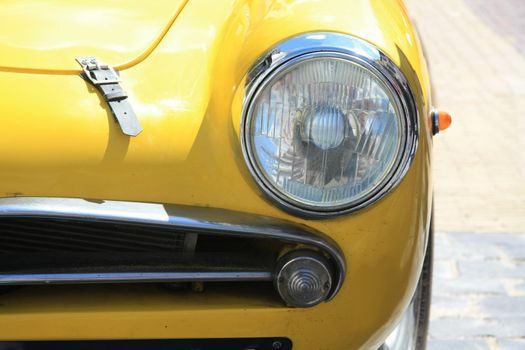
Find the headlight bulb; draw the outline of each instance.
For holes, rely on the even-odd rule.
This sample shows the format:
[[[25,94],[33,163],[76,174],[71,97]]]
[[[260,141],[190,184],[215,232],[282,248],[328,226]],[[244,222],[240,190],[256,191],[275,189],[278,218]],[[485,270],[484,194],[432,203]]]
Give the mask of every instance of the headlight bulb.
[[[346,117],[342,111],[335,107],[331,106],[320,106],[310,108],[305,111],[303,118],[303,126],[301,135],[304,141],[313,143],[314,145],[323,150],[333,149],[339,147],[343,142],[345,138],[348,122]]]

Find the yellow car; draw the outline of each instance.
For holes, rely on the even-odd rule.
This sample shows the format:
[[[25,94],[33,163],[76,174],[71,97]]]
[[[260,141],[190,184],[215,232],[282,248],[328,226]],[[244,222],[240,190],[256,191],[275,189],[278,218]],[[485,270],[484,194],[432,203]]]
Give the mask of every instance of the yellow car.
[[[432,177],[430,171],[433,134],[446,126],[447,116],[431,111],[429,75],[417,36],[401,0],[164,0],[151,1],[5,0],[0,5],[0,286],[0,349],[80,349],[279,350],[424,349],[428,319],[431,254]]]

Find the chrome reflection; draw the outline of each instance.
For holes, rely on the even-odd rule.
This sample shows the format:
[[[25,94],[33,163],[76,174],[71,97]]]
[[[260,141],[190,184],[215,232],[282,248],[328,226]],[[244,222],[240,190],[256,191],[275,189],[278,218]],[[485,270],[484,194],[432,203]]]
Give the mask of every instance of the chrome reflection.
[[[275,240],[287,243],[312,246],[327,254],[331,259],[336,270],[334,274],[334,281],[326,300],[332,299],[340,289],[346,276],[346,263],[342,252],[335,241],[310,227],[279,219],[222,209],[167,204],[69,198],[31,197],[0,198],[0,217],[18,217],[79,219],[89,221],[129,222],[155,226],[168,226],[182,230],[188,233],[198,233]],[[268,278],[268,271],[261,271],[256,274],[241,276],[242,278],[263,280]],[[177,276],[173,275],[169,278],[184,280],[187,276]],[[229,278],[234,275],[226,273],[222,278]],[[121,276],[123,280],[129,280],[132,276]],[[67,279],[72,276],[55,276],[59,278]],[[210,275],[208,279],[216,279],[217,275]],[[168,277],[156,276],[164,279]]]
[[[403,315],[401,320],[398,325],[385,341],[385,344],[378,350],[416,350],[417,330],[417,326],[416,322],[417,316],[416,298],[413,299],[409,306]]]

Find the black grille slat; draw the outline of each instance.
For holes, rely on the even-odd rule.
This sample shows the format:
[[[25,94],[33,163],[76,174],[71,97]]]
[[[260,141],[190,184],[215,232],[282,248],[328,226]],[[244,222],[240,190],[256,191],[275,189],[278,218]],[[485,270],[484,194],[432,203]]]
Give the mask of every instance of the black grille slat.
[[[4,253],[21,252],[55,251],[86,252],[147,252],[162,251],[179,252],[183,250],[185,234],[161,227],[150,228],[126,223],[77,221],[73,220],[23,218],[1,218],[0,223],[0,251]]]
[[[129,232],[123,233],[127,236],[130,237],[134,236],[141,239],[144,239],[144,235],[147,235],[149,241],[156,241],[164,243],[168,240],[173,238],[173,232],[165,232],[161,229],[159,230],[155,229],[155,233],[153,236],[151,233],[153,228],[143,228],[139,226],[131,227],[134,232]],[[91,234],[96,233],[107,233],[109,229],[93,227],[95,226],[86,227],[79,226],[76,230]],[[69,228],[70,223],[64,223],[60,221],[55,221],[52,223],[53,227],[60,227]],[[116,230],[111,233],[115,235],[123,234],[117,230]]]
[[[174,237],[172,232],[164,232],[161,230],[155,229],[155,235],[151,234],[152,230],[151,228],[147,229],[142,229],[139,227],[131,227],[127,229],[133,229],[133,232],[125,231],[127,232],[120,232],[118,228],[111,230],[108,228],[100,228],[94,225],[102,226],[100,223],[92,224],[86,227],[84,222],[75,226],[73,232],[88,234],[91,236],[103,234],[107,235],[109,232],[113,237],[117,237],[120,235],[124,235],[128,237],[135,237],[141,240],[145,240],[145,235],[147,235],[147,241],[157,241],[164,244],[167,240],[171,240]],[[62,231],[62,233],[71,233],[72,224],[71,223],[56,221],[47,221],[43,224],[48,228],[54,228],[54,231]],[[15,225],[14,223],[4,223],[0,222],[0,231],[2,226]],[[107,224],[104,225],[112,228],[119,225]],[[29,227],[25,223],[23,226],[19,226],[17,229]]]
[[[15,252],[20,251],[20,252],[25,251],[31,252],[36,251],[72,251],[73,249],[78,252],[81,251],[87,251],[84,249],[80,249],[78,245],[69,245],[61,243],[54,243],[50,241],[35,240],[27,237],[25,234],[24,237],[0,237],[0,244],[4,253],[9,253],[15,251]],[[14,250],[6,249],[12,247],[16,247],[20,250]],[[12,244],[9,243],[16,243]]]
[[[10,232],[17,232],[18,236],[22,230],[24,236],[34,237],[40,241],[43,239],[54,241],[61,240],[69,245],[76,242],[80,244],[89,244],[100,247],[112,247],[116,249],[131,249],[137,245],[136,240],[119,238],[119,232],[106,232],[106,235],[112,235],[110,236],[101,236],[100,233],[95,233],[94,231],[84,230],[80,227],[75,227],[76,232],[71,230],[67,231],[61,231],[55,230],[53,225],[49,225],[45,227],[34,227],[28,228],[27,226],[6,224],[8,225],[0,225],[0,233],[4,226],[15,228]],[[164,244],[154,244],[150,241],[146,242],[144,240],[140,243],[144,246],[148,246],[153,249],[156,248],[165,248],[166,241]],[[127,245],[124,243],[132,243]]]
[[[120,250],[126,250],[133,249],[134,245],[122,245],[116,244],[110,240],[107,242],[101,242],[100,237],[93,236],[91,240],[87,239],[80,239],[73,237],[77,233],[70,232],[66,233],[62,236],[59,236],[58,233],[50,232],[46,229],[38,229],[42,233],[24,231],[23,235],[17,234],[23,237],[10,237],[10,239],[23,239],[28,243],[36,246],[40,245],[61,247],[76,250],[86,251],[85,246],[90,247],[93,249],[99,249],[108,248]],[[88,252],[91,249],[87,249]]]

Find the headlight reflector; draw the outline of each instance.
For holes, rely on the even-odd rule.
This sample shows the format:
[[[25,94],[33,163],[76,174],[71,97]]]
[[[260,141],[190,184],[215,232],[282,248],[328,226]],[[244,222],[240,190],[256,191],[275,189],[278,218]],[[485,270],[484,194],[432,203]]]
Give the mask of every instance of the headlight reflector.
[[[244,118],[244,146],[248,161],[265,190],[287,206],[312,213],[344,211],[357,207],[379,193],[390,180],[406,156],[408,123],[406,112],[398,94],[388,80],[366,62],[346,53],[334,52],[306,52],[293,58],[273,69],[257,86],[247,102]]]

